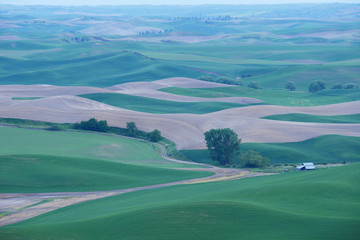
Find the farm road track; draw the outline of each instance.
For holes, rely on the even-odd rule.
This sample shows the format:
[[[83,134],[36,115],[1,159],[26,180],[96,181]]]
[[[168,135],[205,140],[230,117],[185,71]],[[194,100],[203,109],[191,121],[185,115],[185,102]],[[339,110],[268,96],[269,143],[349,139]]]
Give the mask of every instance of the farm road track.
[[[192,162],[188,162],[175,159],[166,156],[166,151],[163,145],[157,144],[161,150],[161,155],[164,159],[175,162],[190,164],[196,166],[195,168],[178,169],[181,170],[208,171],[216,174],[207,177],[160,184],[125,189],[105,191],[83,192],[66,192],[44,193],[6,193],[0,194],[0,222],[0,226],[8,225],[23,221],[48,212],[61,208],[83,202],[131,192],[149,189],[153,189],[184,184],[192,184],[210,182],[232,180],[257,176],[270,175],[265,173],[252,173],[246,170],[221,168],[205,164],[200,164]],[[5,212],[4,216],[1,215],[1,214]]]

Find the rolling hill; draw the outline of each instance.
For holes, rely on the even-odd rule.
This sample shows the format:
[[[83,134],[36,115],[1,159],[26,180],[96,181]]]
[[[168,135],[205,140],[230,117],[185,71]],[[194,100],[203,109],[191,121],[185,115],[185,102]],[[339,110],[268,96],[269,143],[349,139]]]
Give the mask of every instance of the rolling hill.
[[[74,238],[79,239],[111,239],[120,237],[124,239],[197,239],[201,238],[208,239],[288,239],[357,239],[359,234],[359,207],[360,191],[356,186],[359,182],[358,178],[359,164],[352,164],[348,166],[305,172],[296,172],[271,176],[225,182],[198,184],[135,192],[99,200],[83,203],[45,214],[23,222],[0,228],[1,235],[7,239],[39,238],[60,239]],[[307,230],[299,232],[299,227]]]

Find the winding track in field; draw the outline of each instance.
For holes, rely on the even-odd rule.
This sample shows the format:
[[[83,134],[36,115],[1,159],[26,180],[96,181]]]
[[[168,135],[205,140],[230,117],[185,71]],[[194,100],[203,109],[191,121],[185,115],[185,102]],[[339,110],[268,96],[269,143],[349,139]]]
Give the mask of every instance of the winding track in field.
[[[246,170],[221,168],[209,165],[183,161],[171,158],[166,155],[164,146],[157,144],[160,148],[162,157],[167,160],[180,163],[190,164],[199,167],[195,168],[184,169],[184,170],[205,171],[216,173],[208,177],[173,182],[139,187],[117,190],[86,192],[69,192],[47,193],[18,193],[0,194],[0,210],[4,211],[8,211],[8,213],[0,218],[0,226],[8,225],[23,221],[54,210],[86,201],[94,200],[117,195],[125,193],[149,189],[153,189],[184,184],[192,184],[208,182],[232,180],[257,176],[270,175],[265,173],[252,173]]]

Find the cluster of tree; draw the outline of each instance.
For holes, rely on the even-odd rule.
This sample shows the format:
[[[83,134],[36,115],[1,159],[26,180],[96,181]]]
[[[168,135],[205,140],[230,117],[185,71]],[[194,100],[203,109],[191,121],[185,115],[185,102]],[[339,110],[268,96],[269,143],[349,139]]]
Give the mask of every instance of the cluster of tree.
[[[210,153],[212,160],[217,162],[221,165],[232,165],[238,167],[262,168],[270,165],[270,159],[266,157],[261,156],[258,152],[251,150],[243,154],[239,154],[241,140],[235,132],[229,128],[223,129],[212,129],[204,133],[207,147]]]
[[[100,21],[101,19],[97,17],[89,16],[83,16],[81,19],[81,21]]]
[[[314,93],[325,89],[326,87],[326,82],[322,80],[315,80],[311,82],[308,89],[309,92]]]
[[[221,76],[221,77],[216,79],[212,76],[201,76],[197,78],[200,80],[220,83],[232,85],[244,86],[244,81],[240,79],[233,79],[225,76]],[[260,88],[259,84],[255,81],[252,81],[248,83],[247,87],[251,88],[258,89]],[[247,76],[252,76],[250,75],[244,75]]]
[[[285,89],[289,90],[290,91],[295,91],[296,89],[295,82],[293,81],[288,81],[285,85]]]
[[[28,24],[44,24],[47,22],[44,20],[26,20],[25,23]]]
[[[75,37],[71,38],[63,39],[64,42],[69,43],[76,43],[87,42],[91,41],[91,38],[89,37]]]
[[[259,153],[253,150],[250,150],[245,153],[240,155],[239,158],[240,163],[242,167],[253,168],[262,168],[266,167],[270,165],[270,159],[266,157],[261,156]]]
[[[233,79],[225,76],[221,76],[221,77],[216,79],[212,76],[201,76],[197,79],[205,81],[221,83],[226,84],[233,85],[244,86],[244,82],[240,79]]]
[[[126,135],[132,137],[141,138],[149,140],[153,142],[157,142],[161,140],[162,138],[161,133],[160,131],[156,129],[151,132],[145,132],[138,129],[135,123],[136,122],[127,122],[126,125]]]
[[[347,83],[345,84],[339,83],[335,84],[332,87],[332,89],[356,89],[360,87],[355,83]]]
[[[79,123],[75,123],[73,127],[75,129],[87,130],[92,131],[103,132],[107,132],[109,129],[109,127],[106,120],[101,120],[99,121],[94,118],[92,118],[87,121],[82,121]]]
[[[161,133],[160,131],[156,129],[151,132],[147,132],[139,130],[136,125],[135,122],[127,122],[126,124],[126,128],[113,127],[109,127],[106,120],[101,120],[99,121],[94,118],[89,119],[91,120],[86,121],[82,121],[79,123],[75,123],[73,126],[74,129],[89,130],[89,131],[104,132],[114,133],[120,135],[149,140],[153,142],[157,142],[161,140],[162,138]],[[57,130],[55,127],[54,129],[50,129],[53,130]]]

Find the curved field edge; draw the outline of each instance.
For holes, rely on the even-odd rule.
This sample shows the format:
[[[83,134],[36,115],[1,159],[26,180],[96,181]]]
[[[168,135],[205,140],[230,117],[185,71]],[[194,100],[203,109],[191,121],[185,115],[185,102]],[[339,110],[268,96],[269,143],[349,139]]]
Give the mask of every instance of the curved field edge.
[[[42,238],[57,239],[75,238],[80,239],[96,239],[101,238],[116,239],[120,236],[124,239],[178,239],[241,239],[356,239],[360,230],[356,227],[360,222],[359,216],[360,210],[360,190],[356,187],[359,183],[358,174],[360,163],[342,167],[325,169],[308,172],[296,172],[277,175],[232,181],[178,186],[135,192],[94,201],[86,202],[42,215],[20,223],[0,228],[1,234],[8,239]],[[298,233],[299,226],[307,230],[302,235]]]
[[[247,87],[238,87],[216,88],[209,88],[205,89],[199,88],[187,88],[171,87],[169,88],[163,88],[158,90],[168,93],[193,97],[213,98],[228,97],[252,97],[264,101],[264,103],[273,105],[290,106],[315,106],[348,102],[358,100],[360,97],[360,89],[355,89],[325,90],[315,93],[310,93],[306,92],[269,89],[254,89]]]
[[[254,150],[258,152],[263,156],[270,158],[272,164],[298,164],[303,162],[326,163],[360,162],[360,137],[355,137],[336,135],[325,135],[300,142],[286,143],[241,143],[240,148],[241,154],[249,150]],[[208,150],[181,150],[182,153],[191,160],[201,163],[213,163]]]
[[[75,132],[47,131],[21,128],[7,127],[0,127],[0,139],[4,146],[0,150],[0,155],[29,154],[57,156],[59,157],[86,158],[135,165],[164,168],[185,168],[185,164],[171,162],[164,159],[159,154],[151,145],[146,142],[134,139],[126,138],[119,136],[100,135],[95,133]]]
[[[97,93],[93,94],[80,95],[80,97],[83,97],[113,106],[127,109],[137,111],[149,113],[160,114],[182,113],[203,114],[219,111],[226,109],[239,107],[250,106],[246,104],[229,103],[217,102],[182,102],[163,100],[151,98],[135,96],[117,93]]]
[[[306,114],[297,114],[293,113],[295,114],[286,114],[272,115],[264,117],[262,118],[265,119],[284,121],[303,122],[329,123],[360,123],[360,114],[345,115],[325,116]]]

